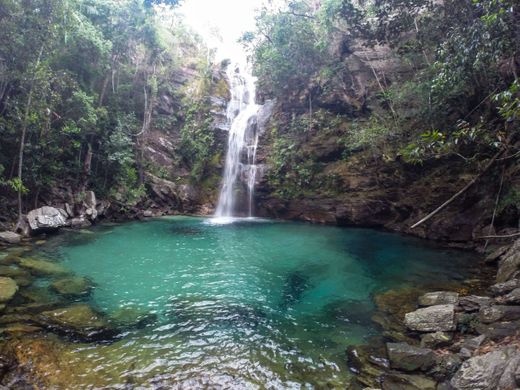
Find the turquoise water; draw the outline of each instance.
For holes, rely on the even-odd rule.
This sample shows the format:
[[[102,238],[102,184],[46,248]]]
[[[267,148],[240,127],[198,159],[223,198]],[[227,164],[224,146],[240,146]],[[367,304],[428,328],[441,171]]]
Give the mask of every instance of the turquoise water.
[[[462,265],[467,259],[464,253],[427,246],[420,240],[364,229],[348,229],[305,224],[265,221],[246,221],[216,226],[203,218],[174,217],[95,228],[92,234],[68,233],[51,239],[44,249],[77,274],[89,277],[97,284],[89,302],[108,314],[125,306],[138,307],[156,314],[158,319],[143,329],[128,331],[120,341],[110,346],[86,347],[90,358],[98,362],[100,369],[118,368],[122,384],[129,378],[145,386],[174,385],[192,388],[215,385],[237,388],[288,388],[340,386],[349,376],[345,361],[346,345],[362,343],[379,332],[371,320],[374,309],[373,293],[387,289],[463,279],[469,273]]]

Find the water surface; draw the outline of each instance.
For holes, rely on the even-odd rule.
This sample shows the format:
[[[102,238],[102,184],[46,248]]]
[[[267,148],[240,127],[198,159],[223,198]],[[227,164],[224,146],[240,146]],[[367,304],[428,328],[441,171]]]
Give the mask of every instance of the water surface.
[[[213,224],[201,218],[174,217],[95,228],[91,234],[67,233],[50,239],[43,249],[76,273],[91,278],[97,285],[88,302],[108,314],[124,306],[136,306],[158,315],[158,320],[144,328],[127,332],[121,340],[109,345],[81,346],[70,356],[71,362],[89,359],[96,362],[100,376],[108,376],[111,388],[124,387],[131,383],[152,387],[163,385],[194,388],[215,385],[237,388],[289,388],[341,386],[349,375],[345,362],[345,349],[347,345],[362,343],[380,332],[370,318],[374,311],[373,294],[387,289],[457,280],[467,277],[469,271],[463,265],[468,256],[461,252],[436,248],[419,240],[365,229],[350,229],[303,224],[266,221],[246,221],[229,224]]]

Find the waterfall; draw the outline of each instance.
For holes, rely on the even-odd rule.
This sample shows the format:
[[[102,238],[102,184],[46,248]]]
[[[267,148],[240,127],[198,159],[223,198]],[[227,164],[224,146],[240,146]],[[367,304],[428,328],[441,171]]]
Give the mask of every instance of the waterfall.
[[[255,103],[255,79],[251,74],[250,67],[237,64],[230,64],[227,69],[227,75],[230,83],[231,99],[227,108],[227,122],[230,127],[228,141],[228,147],[225,164],[222,186],[215,216],[227,218],[236,216],[236,193],[238,184],[245,183],[247,188],[248,216],[253,216],[253,199],[257,168],[255,163],[258,140],[258,136],[256,128],[256,116],[260,106]]]

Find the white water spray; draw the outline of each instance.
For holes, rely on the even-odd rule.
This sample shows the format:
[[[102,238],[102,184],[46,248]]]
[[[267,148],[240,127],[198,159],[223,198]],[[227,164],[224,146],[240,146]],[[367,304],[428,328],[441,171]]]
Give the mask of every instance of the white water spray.
[[[227,121],[230,126],[228,142],[228,148],[225,165],[223,181],[215,216],[219,218],[229,218],[234,216],[236,211],[236,194],[238,184],[242,182],[246,183],[248,195],[248,214],[250,218],[253,213],[253,199],[257,168],[255,163],[258,140],[258,135],[256,127],[256,116],[260,107],[255,103],[256,79],[251,75],[249,67],[236,64],[228,65],[227,74],[230,82],[231,98],[227,108]]]

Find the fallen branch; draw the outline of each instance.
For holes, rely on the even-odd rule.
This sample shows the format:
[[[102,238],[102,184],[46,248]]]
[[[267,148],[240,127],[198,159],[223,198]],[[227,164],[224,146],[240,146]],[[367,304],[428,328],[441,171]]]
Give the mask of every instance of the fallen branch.
[[[476,237],[476,239],[484,239],[501,238],[510,238],[520,236],[520,232],[516,232],[518,233],[515,233],[507,235],[492,235]]]
[[[480,173],[463,188],[444,203],[432,212],[422,219],[411,226],[411,230],[412,229],[420,225],[428,220],[442,210],[451,203],[464,193],[483,176],[483,175],[494,163],[506,149],[502,149],[496,153]]]

